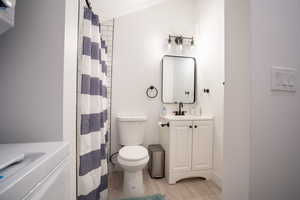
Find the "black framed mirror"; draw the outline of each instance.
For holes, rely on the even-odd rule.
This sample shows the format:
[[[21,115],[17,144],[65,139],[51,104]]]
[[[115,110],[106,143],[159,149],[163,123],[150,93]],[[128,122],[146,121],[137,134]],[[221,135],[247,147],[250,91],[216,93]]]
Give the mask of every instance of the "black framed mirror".
[[[162,59],[162,102],[166,104],[175,104],[180,102],[186,104],[194,104],[196,101],[196,59],[193,57],[177,56],[169,55],[165,55]]]

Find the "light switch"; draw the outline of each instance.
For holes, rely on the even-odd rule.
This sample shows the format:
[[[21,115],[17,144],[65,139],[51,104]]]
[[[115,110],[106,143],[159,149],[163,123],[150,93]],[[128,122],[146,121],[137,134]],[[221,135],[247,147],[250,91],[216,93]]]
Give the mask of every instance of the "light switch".
[[[296,70],[295,68],[281,67],[272,67],[272,90],[277,91],[283,91],[296,92]]]

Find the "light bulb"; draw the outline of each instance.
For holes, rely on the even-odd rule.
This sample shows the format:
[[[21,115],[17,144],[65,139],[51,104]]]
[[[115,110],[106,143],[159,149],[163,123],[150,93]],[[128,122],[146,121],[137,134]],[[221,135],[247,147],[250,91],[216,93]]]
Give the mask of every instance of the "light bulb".
[[[191,46],[194,46],[194,38],[192,38],[191,42]]]
[[[179,46],[179,51],[182,51],[183,49],[183,45],[181,43]]]
[[[168,45],[168,49],[171,49],[172,44],[172,40],[170,35],[169,34]]]

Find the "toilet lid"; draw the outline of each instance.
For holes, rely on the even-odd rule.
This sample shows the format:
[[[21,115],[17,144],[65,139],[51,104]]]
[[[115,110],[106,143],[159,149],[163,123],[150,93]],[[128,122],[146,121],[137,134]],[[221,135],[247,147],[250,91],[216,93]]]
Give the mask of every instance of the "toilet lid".
[[[142,146],[126,146],[122,148],[121,148],[119,152],[119,154],[120,158],[121,158],[128,161],[137,161],[142,160],[148,157],[148,152],[146,148]]]

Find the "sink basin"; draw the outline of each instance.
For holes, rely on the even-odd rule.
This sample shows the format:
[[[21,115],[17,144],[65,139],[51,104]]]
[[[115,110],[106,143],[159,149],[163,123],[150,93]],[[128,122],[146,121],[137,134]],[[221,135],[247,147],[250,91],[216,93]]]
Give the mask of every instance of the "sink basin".
[[[211,116],[207,116],[191,115],[178,116],[174,115],[164,115],[166,116],[161,116],[161,118],[166,120],[173,121],[185,121],[202,120],[211,120],[214,118]]]

